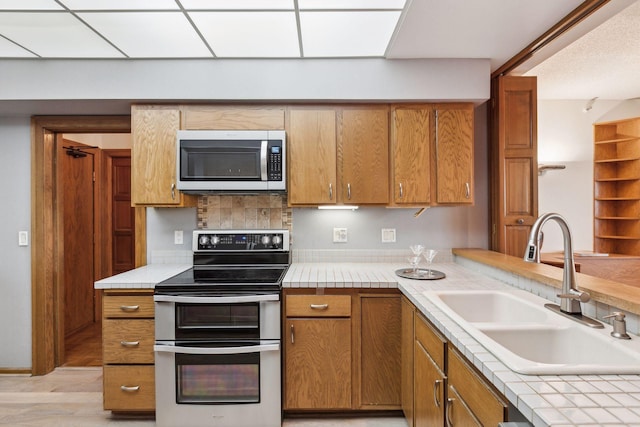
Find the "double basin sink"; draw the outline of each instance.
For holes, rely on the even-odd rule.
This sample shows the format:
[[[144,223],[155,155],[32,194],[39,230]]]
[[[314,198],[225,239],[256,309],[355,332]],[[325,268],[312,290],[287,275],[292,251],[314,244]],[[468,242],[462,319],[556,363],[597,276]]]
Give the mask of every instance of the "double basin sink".
[[[562,316],[544,307],[547,300],[521,290],[489,291],[424,291],[424,296],[446,314],[506,366],[518,373],[533,375],[598,374],[640,374],[640,337],[632,336],[632,340],[621,340],[610,336],[611,326],[606,325],[604,329],[594,329]]]

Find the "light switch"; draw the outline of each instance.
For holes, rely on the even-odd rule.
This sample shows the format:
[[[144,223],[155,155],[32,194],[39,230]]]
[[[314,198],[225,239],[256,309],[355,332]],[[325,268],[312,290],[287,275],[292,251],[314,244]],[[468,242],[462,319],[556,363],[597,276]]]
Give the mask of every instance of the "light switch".
[[[28,246],[28,231],[19,231],[18,236],[18,245],[21,246]]]
[[[178,245],[182,245],[183,243],[183,230],[175,230],[174,233],[174,244]]]

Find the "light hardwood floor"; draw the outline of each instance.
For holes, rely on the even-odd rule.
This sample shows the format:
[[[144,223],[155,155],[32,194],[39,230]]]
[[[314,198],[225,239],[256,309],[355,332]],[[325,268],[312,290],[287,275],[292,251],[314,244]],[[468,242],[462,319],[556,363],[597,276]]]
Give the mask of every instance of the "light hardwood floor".
[[[94,366],[84,368],[59,368],[47,375],[34,377],[25,375],[0,375],[0,425],[19,427],[140,427],[155,426],[155,421],[151,418],[113,416],[110,412],[102,410],[102,369]],[[408,427],[403,418],[349,418],[343,419],[335,418],[322,420],[300,419],[286,419],[283,423],[283,427]]]

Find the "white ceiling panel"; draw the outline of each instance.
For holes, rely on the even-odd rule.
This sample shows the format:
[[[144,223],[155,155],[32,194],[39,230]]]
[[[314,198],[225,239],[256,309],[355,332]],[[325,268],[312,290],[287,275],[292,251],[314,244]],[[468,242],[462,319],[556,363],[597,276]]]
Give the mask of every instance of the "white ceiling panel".
[[[212,55],[182,12],[110,12],[106,13],[80,13],[77,15],[130,57],[141,58],[171,57],[211,57]]]
[[[1,37],[0,38],[0,57],[16,58],[35,57],[32,53]]]
[[[179,10],[179,7],[175,0],[61,0],[62,3],[71,10],[144,10]]]
[[[298,0],[298,5],[301,10],[308,9],[322,9],[326,10],[355,9],[402,9],[405,4],[405,0]]]
[[[181,3],[185,9],[190,10],[294,10],[294,4],[293,0],[182,0]]]
[[[297,33],[295,12],[190,12],[190,16],[205,38],[217,57],[275,58],[300,57]]]
[[[20,0],[18,1],[14,0],[0,0],[0,10],[63,10],[63,7],[61,6],[53,0]]]
[[[72,15],[64,13],[22,13],[0,12],[0,34],[5,37],[27,48],[42,57],[57,58],[73,57],[78,58],[87,58],[100,57],[104,58],[123,57],[120,53]]]
[[[345,57],[368,56],[383,56],[400,15],[400,11],[373,11],[317,12],[301,12],[300,17],[303,46],[305,57]]]
[[[501,65],[541,35],[545,31],[582,3],[582,0],[545,1],[495,0],[472,1],[464,0],[423,0],[410,3],[397,33],[387,52],[387,58],[491,58],[492,70]]]

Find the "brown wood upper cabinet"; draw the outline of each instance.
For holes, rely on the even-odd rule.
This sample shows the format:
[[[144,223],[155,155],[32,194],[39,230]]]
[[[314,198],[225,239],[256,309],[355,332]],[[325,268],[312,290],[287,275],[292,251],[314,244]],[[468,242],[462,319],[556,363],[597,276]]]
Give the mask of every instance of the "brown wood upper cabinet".
[[[431,137],[430,126],[432,110],[429,106],[420,105],[416,106],[393,106],[391,110],[391,135],[392,203],[399,205],[429,205],[431,201]]]
[[[473,120],[473,105],[449,105],[439,106],[435,109],[435,151],[436,173],[436,204],[473,204],[474,200],[473,181],[473,163],[474,159],[473,142],[474,125]]]
[[[176,187],[176,133],[180,126],[180,106],[134,105],[132,109],[132,165],[131,169],[132,177],[132,205],[165,206],[194,206],[195,197],[185,195],[179,192]]]
[[[389,170],[388,163],[388,105],[375,106],[321,107],[289,107],[287,131],[289,159],[289,180],[288,199],[290,205],[359,204],[387,204],[389,200],[388,189]]]

